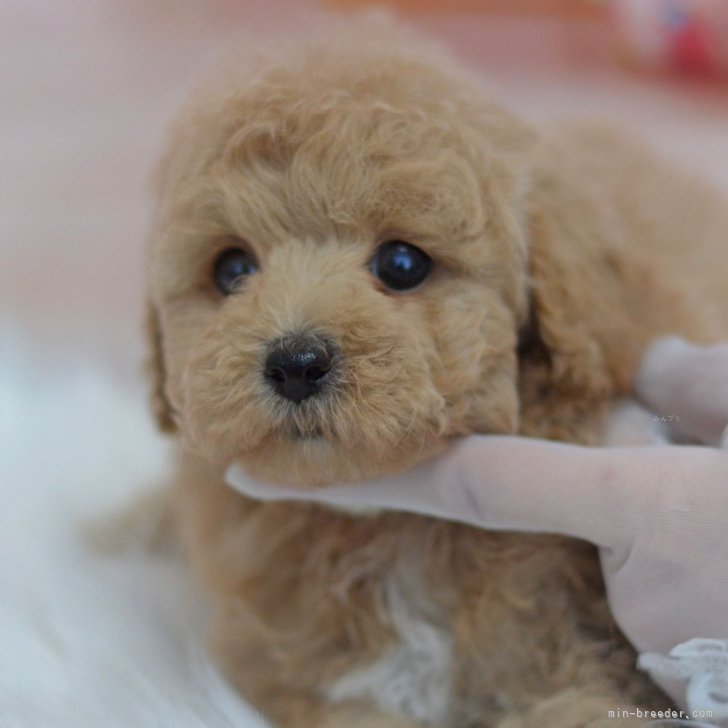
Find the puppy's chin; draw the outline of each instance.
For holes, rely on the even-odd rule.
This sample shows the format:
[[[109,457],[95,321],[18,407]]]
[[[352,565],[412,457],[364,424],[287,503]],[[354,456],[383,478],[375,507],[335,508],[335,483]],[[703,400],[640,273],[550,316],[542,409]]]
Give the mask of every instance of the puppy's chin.
[[[314,434],[288,436],[270,439],[256,448],[244,452],[235,460],[240,466],[256,479],[273,484],[305,489],[347,482],[362,480],[403,471],[423,460],[443,451],[447,444],[446,439],[428,435],[421,436],[409,435],[398,441],[397,446],[365,447],[346,448],[321,436]]]

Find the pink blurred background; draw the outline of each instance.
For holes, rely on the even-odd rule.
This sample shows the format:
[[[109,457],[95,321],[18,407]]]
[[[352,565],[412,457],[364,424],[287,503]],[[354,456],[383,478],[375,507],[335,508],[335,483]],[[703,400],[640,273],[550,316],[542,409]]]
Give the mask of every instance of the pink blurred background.
[[[150,207],[147,181],[167,123],[190,80],[215,50],[238,35],[291,27],[320,8],[314,0],[68,0],[62,3],[34,0],[7,0],[0,7],[0,147],[0,336],[10,327],[42,345],[77,358],[98,361],[125,378],[137,378],[142,349],[140,326],[143,296],[142,250]],[[728,96],[724,82],[672,77],[627,68],[616,61],[626,48],[617,44],[602,9],[593,4],[582,13],[484,12],[486,7],[508,5],[495,0],[472,0],[437,4],[430,0],[400,0],[398,5],[422,10],[406,17],[450,46],[455,54],[480,71],[486,83],[510,106],[535,120],[564,115],[601,115],[635,129],[669,154],[728,187]],[[360,4],[353,0],[328,0],[330,5]]]

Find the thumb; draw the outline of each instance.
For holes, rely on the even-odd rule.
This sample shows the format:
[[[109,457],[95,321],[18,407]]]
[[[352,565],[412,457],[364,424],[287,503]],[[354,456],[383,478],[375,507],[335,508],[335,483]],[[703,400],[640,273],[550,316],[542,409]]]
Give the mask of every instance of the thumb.
[[[358,513],[384,508],[438,517],[496,530],[516,530],[559,533],[584,539],[606,548],[629,545],[650,503],[656,476],[656,464],[665,454],[665,447],[615,448],[592,448],[519,437],[499,436],[471,436],[456,443],[447,454],[404,473],[354,484],[338,485],[311,490],[273,486],[254,480],[235,464],[226,473],[227,483],[249,497],[261,500],[297,500],[322,503]]]
[[[519,437],[477,437],[464,439],[455,455],[458,479],[441,484],[442,495],[455,511],[470,514],[470,520],[486,528],[563,534],[586,540],[606,549],[629,548],[650,506],[661,460],[664,456],[664,446],[628,448],[597,448]]]

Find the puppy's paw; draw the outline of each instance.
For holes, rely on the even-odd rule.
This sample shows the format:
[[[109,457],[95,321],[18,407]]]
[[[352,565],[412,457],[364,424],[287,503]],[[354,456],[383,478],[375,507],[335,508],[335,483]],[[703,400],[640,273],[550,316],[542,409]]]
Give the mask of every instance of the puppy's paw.
[[[171,555],[178,552],[178,546],[174,531],[171,497],[171,490],[167,488],[158,488],[135,499],[119,511],[92,518],[81,525],[81,532],[84,540],[96,550],[104,553],[116,555],[129,552],[165,555]]]
[[[376,710],[371,712],[354,710],[353,711],[335,712],[325,717],[321,728],[422,728],[422,724],[404,716],[387,713],[382,713]]]

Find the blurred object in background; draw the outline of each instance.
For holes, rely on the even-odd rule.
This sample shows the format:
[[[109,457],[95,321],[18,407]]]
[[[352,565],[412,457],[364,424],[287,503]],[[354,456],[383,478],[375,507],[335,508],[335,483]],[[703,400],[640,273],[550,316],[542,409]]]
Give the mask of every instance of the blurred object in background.
[[[582,60],[593,63],[595,59],[618,59],[630,69],[660,71],[705,78],[728,77],[728,0],[382,0],[328,0],[328,5],[339,8],[359,8],[370,5],[386,5],[406,14],[462,14],[488,16],[492,19],[513,18],[521,25],[539,23],[543,38],[553,33],[553,21],[557,22],[563,51],[576,61],[580,50],[585,51]],[[605,56],[601,51],[605,45],[611,51]],[[578,41],[586,37],[598,43]]]
[[[632,66],[706,77],[728,76],[728,2],[724,0],[613,0],[614,16],[620,41],[621,56]]]
[[[380,5],[385,4],[405,12],[473,12],[526,15],[573,16],[585,17],[599,15],[608,0],[391,0],[385,3],[368,0],[329,0],[329,4],[338,6],[355,8],[371,5]]]
[[[299,33],[325,9],[349,10],[379,4],[390,5],[408,24],[450,47],[456,56],[482,78],[495,99],[529,119],[546,121],[556,116],[592,116],[610,119],[638,133],[687,168],[712,178],[728,189],[728,97],[724,85],[680,82],[678,74],[629,73],[616,60],[627,58],[632,69],[655,67],[667,51],[654,20],[660,0],[255,0],[65,0],[0,0],[0,257],[0,344],[10,329],[70,358],[102,362],[127,379],[135,378],[143,356],[141,326],[144,299],[143,258],[152,190],[147,180],[164,140],[166,125],[191,82],[221,49],[271,34]],[[679,58],[699,59],[690,68],[710,68],[701,44],[687,32]],[[709,7],[728,13],[728,0],[693,0],[700,3],[706,26]],[[671,7],[693,6],[692,0],[672,0]]]
[[[323,0],[323,5],[336,10],[359,10],[366,7],[387,7],[404,16],[434,36],[455,37],[458,54],[469,63],[485,69],[519,73],[545,73],[607,69],[614,66],[614,33],[611,25],[608,0]]]

